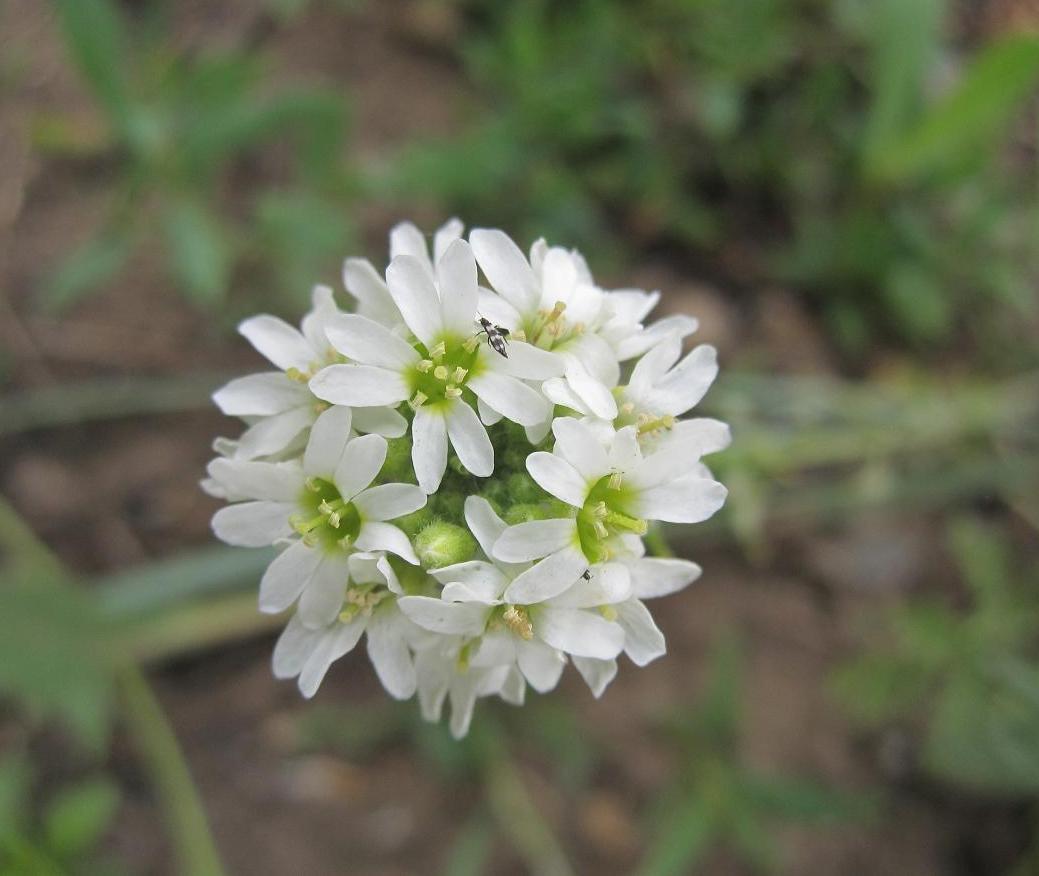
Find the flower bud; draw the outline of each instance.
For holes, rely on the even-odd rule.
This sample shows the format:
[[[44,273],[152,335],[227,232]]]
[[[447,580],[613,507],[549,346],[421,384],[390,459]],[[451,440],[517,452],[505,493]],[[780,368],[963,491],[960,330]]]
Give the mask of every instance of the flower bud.
[[[466,529],[451,523],[439,520],[430,524],[419,533],[415,540],[415,549],[422,566],[428,569],[436,569],[470,560],[475,554],[477,546],[476,541]]]

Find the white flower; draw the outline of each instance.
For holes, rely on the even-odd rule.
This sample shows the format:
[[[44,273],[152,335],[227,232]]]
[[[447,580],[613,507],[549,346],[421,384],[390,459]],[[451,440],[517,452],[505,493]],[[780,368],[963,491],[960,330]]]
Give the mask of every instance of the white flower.
[[[527,471],[545,491],[575,509],[573,516],[526,522],[510,527],[493,546],[495,558],[508,562],[521,562],[546,557],[541,566],[570,568],[577,562],[602,562],[623,548],[620,535],[646,533],[648,520],[691,523],[706,520],[723,505],[727,492],[723,485],[699,473],[679,474],[686,462],[678,452],[665,451],[643,457],[633,425],[609,435],[605,443],[589,425],[572,418],[555,418],[552,428],[557,440],[553,452],[534,452],[527,457]]]
[[[473,407],[477,398],[516,423],[532,425],[544,420],[551,408],[546,398],[521,379],[544,379],[560,372],[556,358],[523,342],[510,343],[507,358],[493,351],[476,333],[477,297],[477,267],[468,243],[455,239],[437,261],[434,274],[422,260],[412,255],[398,255],[387,269],[388,290],[415,339],[406,341],[376,322],[361,315],[341,315],[327,328],[328,339],[351,363],[331,365],[318,373],[309,383],[314,394],[332,403],[357,407],[385,406],[394,408],[409,399],[414,412],[412,427],[412,457],[419,484],[428,494],[438,489],[446,467],[449,441],[463,466],[474,475],[488,477],[494,470],[493,450],[485,428]]]
[[[230,450],[230,455],[240,459],[251,459],[275,455],[290,449],[326,406],[317,401],[306,385],[311,375],[340,357],[326,339],[325,328],[340,312],[335,305],[331,289],[323,285],[314,288],[312,310],[303,318],[300,331],[280,319],[269,315],[253,316],[239,324],[239,332],[266,358],[281,370],[254,374],[235,379],[214,393],[213,400],[224,414],[244,418],[250,425]],[[374,410],[359,415],[354,422],[354,429],[395,437],[404,433],[407,423],[393,411]]]
[[[349,557],[349,578],[344,578],[339,587],[339,610],[336,618],[317,628],[309,627],[298,614],[294,615],[279,638],[272,657],[273,674],[281,680],[298,676],[299,689],[308,698],[314,695],[332,663],[351,651],[366,632],[368,655],[379,678],[386,690],[396,699],[408,699],[415,693],[417,681],[411,645],[422,632],[400,612],[395,597],[403,592],[387,557],[381,554],[357,553]]]
[[[395,483],[370,486],[383,466],[387,450],[385,438],[375,435],[350,438],[351,410],[335,406],[322,414],[314,424],[302,462],[275,463],[218,458],[210,464],[209,473],[236,502],[215,513],[212,527],[220,539],[235,545],[251,547],[278,544],[285,548],[267,569],[260,584],[260,609],[274,614],[300,600],[299,615],[304,624],[322,626],[337,615],[342,584],[349,579],[348,556],[353,551],[387,550],[416,565],[418,561],[407,535],[387,521],[413,512],[425,505],[426,495],[414,485]]]
[[[650,333],[640,324],[660,296],[636,290],[606,292],[595,285],[584,260],[577,252],[549,246],[542,240],[533,245],[529,264],[518,246],[504,233],[495,229],[472,229],[469,239],[480,267],[499,296],[481,295],[480,305],[488,317],[538,347],[556,352],[565,362],[564,379],[570,390],[598,417],[612,420],[617,414],[617,403],[610,391],[620,379],[620,362],[640,354],[657,340],[672,333],[682,336],[696,330],[696,321],[683,317],[663,321]]]
[[[615,677],[621,652],[642,667],[667,650],[646,600],[678,591],[700,575],[699,566],[684,560],[646,557],[642,538],[651,520],[686,524],[707,519],[727,496],[700,459],[730,443],[728,427],[713,418],[686,418],[717,376],[716,352],[704,344],[682,357],[682,339],[697,328],[692,317],[674,316],[644,324],[660,293],[598,287],[580,253],[537,241],[527,258],[503,232],[478,228],[464,241],[462,223],[451,219],[428,240],[412,223],[400,223],[390,232],[390,263],[384,279],[366,259],[346,259],[342,276],[355,312],[339,312],[328,289],[319,286],[299,330],[266,314],[245,320],[239,330],[277,369],[233,380],[213,396],[220,409],[246,423],[240,438],[218,438],[202,489],[229,504],[214,514],[213,531],[230,545],[279,547],[258,588],[262,612],[292,611],[272,656],[277,678],[296,678],[303,696],[313,697],[333,662],[353,650],[364,636],[374,670],[391,697],[417,696],[423,717],[435,721],[450,702],[450,729],[457,739],[467,733],[477,699],[491,695],[521,706],[528,685],[541,693],[554,689],[571,661],[597,698]]]
[[[615,657],[623,648],[624,634],[620,626],[610,620],[599,610],[628,598],[631,592],[630,574],[625,566],[614,564],[598,565],[576,574],[564,591],[546,599],[538,598],[543,586],[537,567],[475,560],[435,570],[432,575],[444,585],[440,598],[407,595],[400,600],[401,609],[417,624],[436,633],[463,636],[472,647],[468,665],[483,667],[516,664],[530,685],[542,693],[554,688],[566,663],[564,654],[603,659]],[[483,498],[468,497],[465,509],[466,520],[487,555],[507,527]]]

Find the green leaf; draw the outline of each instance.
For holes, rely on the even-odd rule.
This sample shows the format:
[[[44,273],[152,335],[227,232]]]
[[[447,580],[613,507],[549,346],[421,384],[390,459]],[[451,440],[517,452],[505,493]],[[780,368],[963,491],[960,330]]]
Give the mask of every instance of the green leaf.
[[[0,762],[0,849],[3,845],[3,839],[18,834],[23,830],[28,809],[27,805],[30,791],[31,771],[28,761],[23,757],[16,755],[9,755]]]
[[[871,73],[872,99],[863,136],[866,162],[875,162],[892,138],[898,136],[913,118],[922,100],[924,80],[936,58],[944,9],[944,0],[879,0],[871,5]]]
[[[699,796],[690,796],[678,804],[664,820],[656,836],[650,844],[644,861],[637,871],[638,876],[677,876],[694,872],[714,837],[714,827],[708,806]]]
[[[55,311],[67,308],[93,291],[120,271],[132,253],[135,242],[134,235],[121,229],[110,229],[93,238],[66,257],[55,272],[46,280],[42,290],[43,306]]]
[[[189,200],[175,200],[167,205],[163,213],[163,225],[166,237],[169,267],[184,293],[195,303],[204,307],[212,307],[221,302],[226,294],[231,270],[231,255],[229,243],[218,220],[199,203]]]
[[[861,658],[836,670],[830,680],[831,689],[843,708],[858,720],[869,725],[876,725],[909,712],[920,704],[920,698],[928,691],[930,684],[929,676],[903,658],[884,653],[879,653]]]
[[[1001,39],[984,49],[969,67],[957,89],[932,109],[916,126],[877,149],[871,175],[886,182],[905,182],[915,178],[960,172],[983,161],[997,146],[1009,123],[1033,94],[1039,77],[1039,37],[1018,34]]]
[[[493,836],[490,826],[482,816],[474,816],[458,832],[448,849],[445,862],[441,872],[446,876],[479,876],[488,872],[488,866]]]
[[[127,55],[127,43],[117,5],[111,0],[54,0],[68,48],[76,64],[101,103],[110,114],[116,127],[125,128],[130,112],[126,63]]]
[[[119,793],[114,784],[106,779],[96,779],[69,789],[64,789],[52,800],[45,814],[44,828],[49,848],[56,856],[67,861],[78,861],[96,845],[112,821],[119,803]]]
[[[934,342],[943,340],[948,337],[952,329],[954,316],[953,304],[941,280],[930,266],[912,262],[903,262],[892,266],[882,290],[893,320],[901,333],[913,342]]]
[[[61,720],[92,750],[101,750],[107,738],[112,708],[112,663],[109,649],[111,630],[97,615],[93,602],[80,592],[53,579],[32,578],[23,571],[14,579],[9,571],[0,577],[0,617],[4,617],[5,633],[0,639],[0,694],[10,697],[26,711]]]
[[[872,801],[865,797],[825,787],[816,783],[799,779],[746,777],[741,783],[743,794],[755,810],[771,817],[793,821],[813,823],[840,823],[865,816],[872,812]]]

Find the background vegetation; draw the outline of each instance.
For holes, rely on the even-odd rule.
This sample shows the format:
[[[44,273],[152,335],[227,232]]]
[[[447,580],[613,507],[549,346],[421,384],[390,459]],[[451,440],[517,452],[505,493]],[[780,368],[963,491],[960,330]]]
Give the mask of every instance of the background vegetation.
[[[12,0],[0,5],[0,130],[0,305],[0,619],[0,873],[56,873],[493,873],[1033,873],[1039,871],[1039,447],[1039,185],[1037,143],[1039,13],[1025,0],[590,0],[501,4],[485,0],[271,0],[230,4],[152,0]],[[229,373],[256,366],[231,329],[241,314],[268,309],[296,319],[315,281],[333,283],[346,253],[381,256],[391,222],[412,216],[430,228],[450,215],[580,247],[605,283],[663,288],[665,309],[694,311],[725,365],[706,409],[732,423],[737,441],[715,466],[732,493],[726,512],[672,549],[704,563],[705,581],[676,599],[665,628],[673,654],[641,672],[626,671],[598,704],[573,684],[518,711],[481,705],[470,738],[460,745],[376,691],[362,657],[342,664],[317,703],[306,705],[267,673],[271,620],[255,613],[255,583],[266,557],[212,546],[206,527],[214,506],[194,488],[212,437],[227,426],[208,408],[208,393]]]

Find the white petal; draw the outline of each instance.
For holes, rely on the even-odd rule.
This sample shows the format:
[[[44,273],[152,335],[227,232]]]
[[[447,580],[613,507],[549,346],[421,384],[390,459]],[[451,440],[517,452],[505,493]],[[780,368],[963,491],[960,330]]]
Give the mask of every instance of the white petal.
[[[508,329],[513,333],[522,325],[522,318],[513,306],[504,298],[492,291],[481,287],[479,291],[478,302],[478,314],[490,320],[494,324]]]
[[[449,728],[453,738],[457,740],[463,738],[467,735],[471,723],[476,697],[476,692],[472,684],[462,686],[456,683],[449,689],[449,696],[451,704],[451,716],[449,724]]]
[[[313,422],[314,414],[311,404],[305,404],[262,419],[245,430],[240,437],[234,454],[237,458],[248,459],[275,454],[285,449]]]
[[[374,521],[365,521],[362,525],[355,544],[358,549],[366,551],[384,550],[395,554],[413,565],[418,565],[419,561],[406,534],[397,527],[389,523]]]
[[[420,711],[423,719],[430,722],[435,722],[440,720],[444,700],[448,692],[453,671],[453,666],[443,659],[424,659],[418,661],[416,665]]]
[[[480,565],[486,567],[481,572],[466,575],[464,580],[451,580],[446,583],[440,595],[441,600],[452,602],[477,602],[487,605],[500,604],[502,595],[510,580],[496,567],[488,563]],[[446,581],[449,580],[440,574],[444,570],[437,570],[433,573],[439,580]],[[454,577],[461,578],[456,571]]]
[[[624,651],[637,666],[643,666],[666,653],[666,644],[663,636],[645,605],[635,598],[617,606],[618,622],[624,630]]]
[[[322,284],[318,284],[313,287],[311,296],[312,304],[311,310],[301,319],[301,333],[313,351],[316,359],[322,359],[330,352],[327,338],[325,334],[325,326],[340,312],[336,304],[332,289]]]
[[[656,384],[652,395],[655,408],[664,413],[675,415],[683,414],[694,406],[703,398],[718,372],[717,353],[714,347],[709,345],[700,345],[692,350],[682,361]]]
[[[321,635],[320,632],[309,629],[294,614],[278,639],[272,655],[272,669],[274,677],[280,679],[292,678],[299,674]]]
[[[589,484],[568,461],[561,456],[539,450],[527,456],[526,467],[533,480],[546,491],[560,500],[578,508],[582,508],[589,493]]]
[[[662,450],[677,446],[682,447],[685,454],[691,459],[723,450],[731,444],[731,430],[726,423],[710,418],[694,418],[678,422],[661,438],[657,446]]]
[[[567,301],[578,283],[578,276],[576,268],[570,253],[561,247],[551,247],[544,255],[541,272],[542,282],[542,298],[543,302]]]
[[[568,546],[550,555],[516,577],[505,591],[504,598],[506,602],[524,605],[528,605],[545,601],[562,593],[574,585],[588,566],[586,558],[576,547]]]
[[[280,372],[265,372],[234,379],[213,394],[213,401],[224,414],[232,416],[271,416],[296,407],[307,400],[304,387]]]
[[[646,519],[680,523],[696,523],[706,520],[723,506],[728,491],[721,483],[694,475],[685,477],[644,490],[640,491],[635,502],[637,515]]]
[[[332,663],[343,656],[355,647],[365,629],[367,619],[362,614],[347,624],[337,624],[323,634],[301,671],[298,683],[301,693],[308,698],[313,697]]]
[[[338,466],[350,437],[353,415],[351,408],[336,405],[323,412],[314,422],[305,451],[303,462],[304,471],[309,475],[330,479]]]
[[[427,500],[427,495],[417,486],[399,483],[388,483],[364,490],[353,498],[353,502],[365,520],[386,521],[409,514],[423,507]]]
[[[349,567],[346,555],[341,553],[330,554],[318,549],[319,553],[323,554],[321,561],[303,590],[299,601],[298,614],[304,625],[313,628],[324,627],[335,621],[342,608],[346,588],[349,581]]]
[[[434,237],[433,256],[435,263],[440,260],[448,248],[453,242],[461,237],[464,231],[464,225],[459,218],[453,217],[446,222],[436,231]]]
[[[511,526],[506,530],[494,545],[493,550],[495,558],[508,562],[524,562],[545,557],[572,544],[576,538],[576,521],[571,518],[554,518],[526,522]]]
[[[470,378],[467,385],[486,403],[509,419],[521,425],[535,425],[543,421],[551,412],[551,405],[543,396],[522,382],[506,375],[490,371]]]
[[[404,596],[397,601],[402,612],[414,622],[425,629],[441,634],[474,636],[483,634],[491,608],[481,603],[446,602],[436,598],[421,596]]]
[[[446,420],[447,434],[460,462],[471,473],[480,477],[486,477],[492,474],[494,467],[494,452],[485,428],[471,407],[461,400],[456,400],[448,406]]]
[[[580,397],[574,392],[564,378],[552,378],[542,383],[542,391],[549,400],[555,405],[565,407],[584,415],[591,415],[592,411]]]
[[[499,517],[487,500],[478,496],[469,496],[465,501],[464,512],[467,525],[488,558],[493,556],[492,550],[495,543],[507,527],[503,520]]]
[[[616,675],[618,666],[616,660],[601,660],[575,656],[573,662],[587,684],[595,698],[599,698]]]
[[[470,232],[469,240],[478,263],[491,285],[521,313],[526,313],[536,308],[540,297],[539,284],[529,264],[521,251],[511,239],[498,229],[474,229]]]
[[[234,504],[217,511],[212,520],[212,528],[217,537],[229,544],[241,547],[261,547],[273,544],[280,539],[289,537],[293,531],[288,519],[295,509],[293,504],[263,501]]]
[[[419,485],[428,494],[434,493],[439,487],[447,466],[447,429],[444,415],[438,410],[423,406],[416,409],[412,425],[412,462]]]
[[[444,328],[466,337],[473,333],[478,304],[477,270],[476,263],[469,245],[466,241],[458,239],[451,244],[436,264],[436,271]]]
[[[407,431],[407,420],[395,410],[385,407],[360,407],[353,410],[353,427],[361,434],[379,434],[388,439],[402,437]]]
[[[570,388],[575,392],[597,417],[604,419],[611,420],[617,416],[617,408],[616,401],[609,388],[591,375],[583,363],[573,356],[567,356],[565,376]]]
[[[611,467],[606,452],[591,429],[584,423],[572,417],[558,417],[553,422],[552,430],[556,438],[555,452],[561,454],[586,481],[597,480],[609,473]]]
[[[542,443],[551,431],[551,413],[547,418],[538,424],[532,425],[524,426],[524,432],[529,443],[536,446]]]
[[[666,596],[679,591],[700,577],[702,570],[700,566],[690,561],[676,558],[643,558],[630,563],[629,568],[631,573],[634,595],[641,599]]]
[[[637,468],[642,463],[642,456],[638,441],[637,430],[636,426],[628,426],[618,431],[613,438],[609,451],[609,464],[612,469],[621,472],[629,472]]]
[[[391,297],[383,279],[371,264],[365,259],[350,258],[345,260],[343,268],[343,280],[345,288],[358,301],[357,312],[388,327],[392,327],[404,321]]]
[[[331,321],[326,332],[329,341],[336,350],[358,363],[399,371],[417,362],[420,357],[410,344],[375,321],[356,314],[341,314]]]
[[[390,230],[390,260],[402,255],[410,256],[423,265],[431,265],[425,235],[411,222],[405,221],[397,224]]]
[[[280,369],[284,371],[292,368],[307,371],[315,357],[315,351],[299,331],[281,319],[268,315],[258,315],[245,320],[238,327],[239,332],[251,343],[254,348]]]
[[[629,390],[638,398],[644,397],[656,382],[664,376],[670,368],[674,366],[681,354],[681,341],[677,336],[673,335],[665,339],[650,350],[638,360],[633,369],[628,384]]]
[[[632,595],[632,578],[628,567],[619,563],[608,563],[588,568],[588,577],[579,577],[573,585],[552,600],[552,605],[557,607],[578,608],[590,608],[618,603],[627,599]]]
[[[617,623],[608,621],[597,612],[578,609],[563,609],[546,606],[538,611],[534,619],[534,634],[554,647],[572,655],[608,659],[615,657],[624,649],[625,632]]]
[[[333,480],[343,499],[348,501],[370,485],[376,477],[384,464],[387,452],[387,441],[379,435],[370,434],[352,439],[347,443],[333,475]]]
[[[566,659],[560,652],[538,640],[521,641],[517,645],[517,662],[520,670],[532,687],[540,693],[545,693],[555,688],[565,667]]]
[[[395,698],[402,700],[410,698],[416,691],[416,676],[414,662],[400,629],[400,615],[393,609],[381,609],[374,613],[367,627],[367,651],[377,675],[388,693]]]
[[[278,613],[289,607],[300,595],[321,563],[324,553],[318,548],[312,548],[299,541],[295,541],[284,550],[270,563],[261,580],[259,594],[259,609],[265,613]]]
[[[409,397],[409,388],[399,373],[371,366],[345,364],[329,366],[318,372],[309,383],[310,391],[319,398],[334,404],[364,407],[387,405],[395,406]]]
[[[273,463],[235,459],[218,458],[211,461],[207,467],[207,473],[219,483],[230,495],[277,502],[292,502],[297,500],[304,486],[304,477],[297,463]]]
[[[508,356],[501,364],[502,369],[513,377],[531,380],[544,380],[557,377],[565,371],[565,363],[561,356],[520,341],[510,341],[507,348]]]
[[[411,331],[428,347],[432,346],[443,331],[440,303],[429,268],[412,256],[403,255],[393,259],[387,271],[387,284],[394,301]]]
[[[522,706],[525,698],[526,682],[521,672],[516,667],[512,667],[499,693],[499,694],[504,701],[515,706]]]
[[[645,329],[624,339],[617,344],[616,351],[618,359],[622,361],[641,355],[667,337],[673,334],[682,339],[698,329],[698,320],[683,314],[675,314],[658,320]]]
[[[493,425],[501,421],[502,415],[489,406],[483,399],[478,397],[477,402],[478,412],[482,422],[487,426]]]

